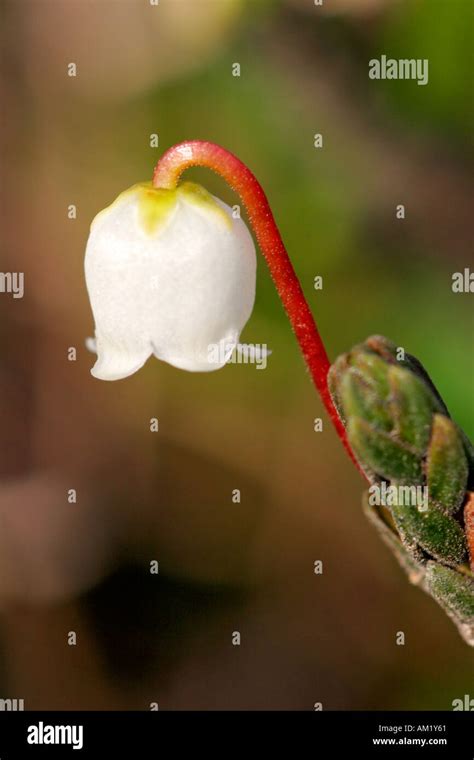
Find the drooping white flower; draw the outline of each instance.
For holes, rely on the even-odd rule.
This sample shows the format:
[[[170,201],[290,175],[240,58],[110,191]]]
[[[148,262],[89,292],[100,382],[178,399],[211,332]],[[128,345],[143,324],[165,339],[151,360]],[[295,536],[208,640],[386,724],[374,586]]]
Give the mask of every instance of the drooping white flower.
[[[136,185],[123,193],[93,220],[86,250],[85,265],[86,281],[95,321],[97,361],[91,372],[95,377],[105,380],[117,380],[133,374],[152,355],[179,368],[191,371],[209,371],[221,368],[238,343],[240,334],[252,311],[255,296],[256,258],[254,243],[244,221],[235,218],[227,205],[194,183],[184,182],[173,190],[157,189],[146,183]],[[215,351],[216,346],[226,346],[226,355]]]

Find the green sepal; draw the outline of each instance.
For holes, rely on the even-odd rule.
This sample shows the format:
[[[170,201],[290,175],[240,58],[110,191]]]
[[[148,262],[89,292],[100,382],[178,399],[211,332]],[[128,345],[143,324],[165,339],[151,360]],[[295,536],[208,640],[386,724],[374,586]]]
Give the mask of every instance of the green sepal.
[[[378,397],[373,388],[356,370],[349,368],[343,377],[340,384],[340,394],[347,418],[355,417],[359,417],[374,425],[378,429],[388,432],[392,430],[393,426],[392,418],[386,403],[385,403]]]
[[[389,434],[377,430],[361,418],[355,417],[349,420],[347,427],[347,436],[350,444],[357,458],[363,465],[368,467],[380,477],[386,480],[400,480],[408,484],[421,484],[423,477],[421,463],[419,457],[402,444],[392,438]]]
[[[462,563],[466,557],[467,552],[465,535],[460,525],[456,520],[434,508],[420,510],[416,505],[394,504],[391,509],[396,526],[403,540],[409,543],[415,542],[426,552],[437,559],[449,565],[456,566]]]
[[[382,400],[386,400],[388,398],[390,391],[388,380],[388,365],[377,355],[368,351],[363,344],[355,348],[350,354],[350,363],[352,367],[360,373],[367,383],[370,383],[376,396]]]
[[[408,369],[413,373],[424,383],[431,393],[435,403],[435,410],[449,417],[448,411],[432,380],[419,360],[411,354],[404,352],[403,357],[400,354],[400,347],[388,339],[382,336],[376,335],[368,337],[363,345],[366,349],[374,352],[388,363],[394,365]]]
[[[426,465],[426,475],[430,502],[438,508],[449,514],[455,513],[463,502],[466,491],[468,476],[468,464],[462,439],[456,426],[449,418],[435,413],[433,421],[431,436]]]
[[[344,424],[347,424],[339,390],[341,381],[348,367],[348,360],[347,353],[339,356],[331,366],[328,373],[327,378],[328,388],[335,406],[340,417]]]
[[[451,614],[457,622],[467,626],[474,626],[474,578],[470,576],[431,561],[427,563],[425,580],[426,586],[432,597]],[[474,637],[474,628],[472,633]]]
[[[426,447],[430,438],[432,416],[435,409],[434,399],[424,383],[408,369],[393,365],[388,368],[388,376],[391,393],[390,392],[389,406],[398,436],[401,441],[408,444],[422,455],[426,452]]]

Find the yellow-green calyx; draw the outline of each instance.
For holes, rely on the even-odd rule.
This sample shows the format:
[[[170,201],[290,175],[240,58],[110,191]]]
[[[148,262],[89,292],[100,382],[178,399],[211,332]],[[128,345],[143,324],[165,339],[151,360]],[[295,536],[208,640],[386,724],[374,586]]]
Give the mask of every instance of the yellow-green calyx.
[[[125,198],[134,195],[138,198],[138,219],[143,230],[149,235],[156,233],[166,222],[179,201],[183,200],[214,215],[216,219],[230,228],[232,223],[228,213],[219,205],[211,194],[200,185],[192,182],[183,182],[175,189],[154,188],[151,182],[140,182],[123,191],[113,202],[95,217],[93,224],[104,214]]]

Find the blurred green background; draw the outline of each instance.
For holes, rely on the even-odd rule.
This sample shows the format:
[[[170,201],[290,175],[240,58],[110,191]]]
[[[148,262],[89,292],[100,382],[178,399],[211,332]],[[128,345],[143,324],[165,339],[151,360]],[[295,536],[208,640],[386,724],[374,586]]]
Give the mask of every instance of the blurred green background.
[[[10,121],[4,128],[4,271],[25,271],[24,301],[1,301],[2,412],[10,424],[3,437],[2,546],[2,696],[23,697],[27,708],[146,709],[153,700],[163,709],[311,709],[319,701],[325,709],[450,709],[453,700],[473,691],[473,655],[437,606],[407,581],[360,512],[363,485],[325,417],[263,261],[259,256],[256,307],[241,339],[271,348],[267,370],[233,364],[214,374],[192,375],[152,360],[137,375],[116,383],[100,383],[88,374],[93,362],[83,343],[94,330],[81,267],[91,218],[127,186],[150,177],[161,152],[182,139],[206,139],[225,146],[247,163],[262,184],[332,359],[372,333],[384,334],[422,360],[456,420],[473,438],[474,316],[471,293],[453,294],[451,274],[473,266],[470,162],[472,158],[472,4],[467,0],[336,0],[317,6],[310,0],[160,0],[158,6],[131,0],[27,0],[4,3],[4,87]],[[368,79],[368,60],[381,57],[429,58],[429,84]],[[198,168],[187,174],[231,205],[239,201],[217,176]],[[77,647],[66,646],[69,630],[79,631]],[[77,487],[78,504],[68,504],[64,493]],[[149,418],[159,417],[160,433],[149,433]],[[149,561],[160,560],[159,576],[149,575]],[[314,417],[324,418],[324,432],[313,432]],[[66,361],[69,346],[77,346],[77,362]],[[241,647],[231,646],[232,631],[241,631]],[[70,61],[77,63],[77,78],[66,76]],[[396,219],[396,205],[405,204],[406,219]],[[396,646],[396,632],[405,631],[406,646]],[[323,560],[324,574],[314,575],[314,561]],[[67,218],[68,205],[77,205],[77,219]],[[323,149],[313,147],[315,133],[323,135]],[[234,488],[241,489],[241,504],[231,502]],[[316,275],[323,276],[323,290],[313,290]],[[152,133],[159,134],[159,148],[149,147]],[[240,77],[232,76],[232,64],[240,63]]]

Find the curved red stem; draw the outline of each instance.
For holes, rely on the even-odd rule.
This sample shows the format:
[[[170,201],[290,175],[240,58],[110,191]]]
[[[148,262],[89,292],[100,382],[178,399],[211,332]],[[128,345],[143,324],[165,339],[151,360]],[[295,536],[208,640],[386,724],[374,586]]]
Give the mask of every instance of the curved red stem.
[[[225,149],[213,143],[201,141],[187,141],[171,147],[161,158],[154,171],[153,186],[172,189],[177,185],[180,176],[185,169],[194,166],[207,167],[220,175],[240,197],[246,209],[259,245],[268,265],[273,280],[294,331],[312,378],[331,420],[351,459],[355,460],[347,440],[345,429],[330,396],[327,379],[330,363],[325,348],[277,227],[268,201],[261,186],[251,171],[235,156]]]

